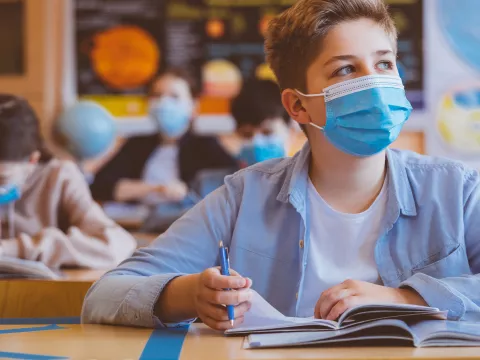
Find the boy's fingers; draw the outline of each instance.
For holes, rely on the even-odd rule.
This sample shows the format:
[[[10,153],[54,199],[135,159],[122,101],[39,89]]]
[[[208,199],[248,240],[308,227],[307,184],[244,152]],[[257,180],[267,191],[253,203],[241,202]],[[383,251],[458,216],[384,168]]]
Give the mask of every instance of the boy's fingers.
[[[221,275],[219,269],[213,268],[205,271],[202,275],[202,281],[204,285],[211,289],[239,289],[243,288],[247,284],[247,280],[239,275],[227,276]]]
[[[224,331],[232,328],[230,321],[217,321],[207,316],[201,318],[204,323],[211,328],[215,330]],[[240,317],[234,320],[234,327],[239,325],[243,323],[244,321],[244,317]]]
[[[201,296],[203,300],[216,305],[237,305],[246,302],[250,302],[252,299],[252,291],[249,289],[244,289],[233,291],[229,291],[215,290],[205,287],[202,292]]]
[[[225,306],[220,305],[216,305],[209,303],[204,303],[199,306],[199,313],[207,316],[212,319],[216,321],[229,321],[227,310]],[[251,305],[248,301],[238,305],[234,307],[234,319],[244,316],[246,312],[250,309]]]

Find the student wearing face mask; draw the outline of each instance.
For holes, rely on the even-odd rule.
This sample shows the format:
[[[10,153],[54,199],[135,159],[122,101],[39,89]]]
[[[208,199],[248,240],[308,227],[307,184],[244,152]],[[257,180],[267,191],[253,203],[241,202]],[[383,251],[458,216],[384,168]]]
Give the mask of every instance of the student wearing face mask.
[[[213,137],[195,135],[189,130],[195,114],[197,92],[188,77],[179,70],[169,70],[159,76],[152,84],[149,95],[149,117],[158,130],[155,134],[130,138],[113,158],[98,171],[91,187],[94,198],[100,201],[139,202],[148,201],[180,201],[187,195],[188,185],[199,171],[205,169],[219,169],[236,167],[235,161]]]
[[[289,144],[290,126],[290,118],[283,106],[281,100],[280,91],[277,85],[273,81],[267,80],[256,80],[251,80],[244,84],[239,94],[232,102],[231,109],[232,115],[236,123],[236,132],[243,144],[238,154],[238,158],[241,168],[253,165],[255,163],[286,156]]]
[[[157,327],[181,323],[198,317],[214,329],[224,330],[232,327],[225,305],[234,305],[234,325],[241,323],[251,306],[252,288],[284,315],[334,320],[351,307],[374,303],[427,305],[447,311],[449,320],[480,321],[480,177],[477,171],[455,161],[388,149],[400,133],[412,110],[397,70],[397,31],[383,0],[298,0],[294,5],[270,22],[265,44],[267,60],[282,88],[282,102],[291,117],[303,126],[309,141],[294,157],[260,163],[242,170],[226,179],[226,184],[195,207],[148,247],[140,250],[93,286],[84,302],[83,321]],[[233,276],[222,276],[219,268],[219,241],[228,247]]]
[[[102,210],[93,200],[82,173],[74,163],[53,158],[45,148],[38,120],[32,109],[24,99],[15,96],[0,94],[0,189],[17,189],[18,194],[11,199],[19,198],[12,206],[8,216],[2,216],[0,244],[0,256],[14,257],[42,262],[51,267],[72,266],[106,269],[113,267],[132,253],[136,247],[136,243],[132,236],[107,217]],[[12,192],[5,191],[0,196],[0,203]]]

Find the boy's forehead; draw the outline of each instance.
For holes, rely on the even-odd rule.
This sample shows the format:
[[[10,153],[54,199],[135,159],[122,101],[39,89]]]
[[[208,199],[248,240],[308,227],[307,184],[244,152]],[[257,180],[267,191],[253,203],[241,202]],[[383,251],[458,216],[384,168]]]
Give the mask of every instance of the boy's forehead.
[[[368,19],[359,19],[359,20],[344,22],[337,25],[331,29],[322,42],[321,50],[315,61],[326,63],[331,57],[347,55],[352,55],[358,57],[366,57],[378,51],[389,50],[394,51],[394,47],[389,36],[382,27],[373,21]]]

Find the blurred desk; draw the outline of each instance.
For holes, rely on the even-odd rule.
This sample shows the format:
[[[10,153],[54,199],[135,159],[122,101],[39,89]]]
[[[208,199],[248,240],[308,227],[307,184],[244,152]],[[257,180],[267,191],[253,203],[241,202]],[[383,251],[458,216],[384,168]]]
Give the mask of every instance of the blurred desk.
[[[90,286],[106,272],[105,270],[63,270],[65,276],[58,280],[34,280],[18,279],[0,280],[0,318],[66,317],[76,317],[80,316],[83,300]]]
[[[107,202],[102,205],[103,209],[108,216],[118,224],[127,230],[134,231],[139,230],[148,216],[150,212],[150,210],[148,206],[140,204],[133,204],[113,202]]]
[[[140,229],[143,224],[144,220],[136,219],[131,218],[133,219],[114,219],[115,222],[119,225],[125,229],[129,231],[135,231]]]
[[[188,331],[179,329],[159,330],[95,325],[26,325],[20,326],[6,325],[0,326],[0,338],[2,343],[0,357],[15,358],[53,358],[57,357],[75,359],[169,359],[190,360],[233,359],[237,360],[274,359],[318,359],[345,360],[374,359],[379,360],[444,359],[478,359],[480,348],[429,348],[419,349],[408,347],[312,347],[281,349],[243,350],[243,337],[226,337],[221,333],[208,329],[204,325],[193,324]]]

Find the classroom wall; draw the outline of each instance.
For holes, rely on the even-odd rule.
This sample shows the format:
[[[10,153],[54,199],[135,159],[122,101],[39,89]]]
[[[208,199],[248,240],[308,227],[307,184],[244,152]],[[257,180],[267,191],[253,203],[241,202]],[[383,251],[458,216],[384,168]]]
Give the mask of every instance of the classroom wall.
[[[25,0],[24,25],[24,31],[25,71],[23,75],[9,76],[0,76],[0,92],[11,93],[25,97],[31,103],[41,120],[44,133],[49,135],[53,120],[60,110],[62,101],[61,96],[63,45],[63,20],[64,0]],[[17,0],[0,0],[0,3],[11,2]]]
[[[0,76],[0,92],[7,92],[24,96],[32,105],[39,115],[46,138],[50,139],[52,125],[56,116],[61,112],[64,100],[64,94],[62,86],[66,77],[71,76],[67,71],[72,71],[71,67],[66,68],[64,57],[67,44],[65,40],[67,29],[65,15],[68,10],[70,0],[25,0],[25,38],[26,60],[26,73],[21,76]],[[425,148],[423,132],[404,131],[394,146],[398,148],[407,149],[423,153]],[[0,2],[14,1],[18,0],[0,0]],[[296,140],[299,146],[302,140]],[[61,155],[65,154],[56,149]]]

